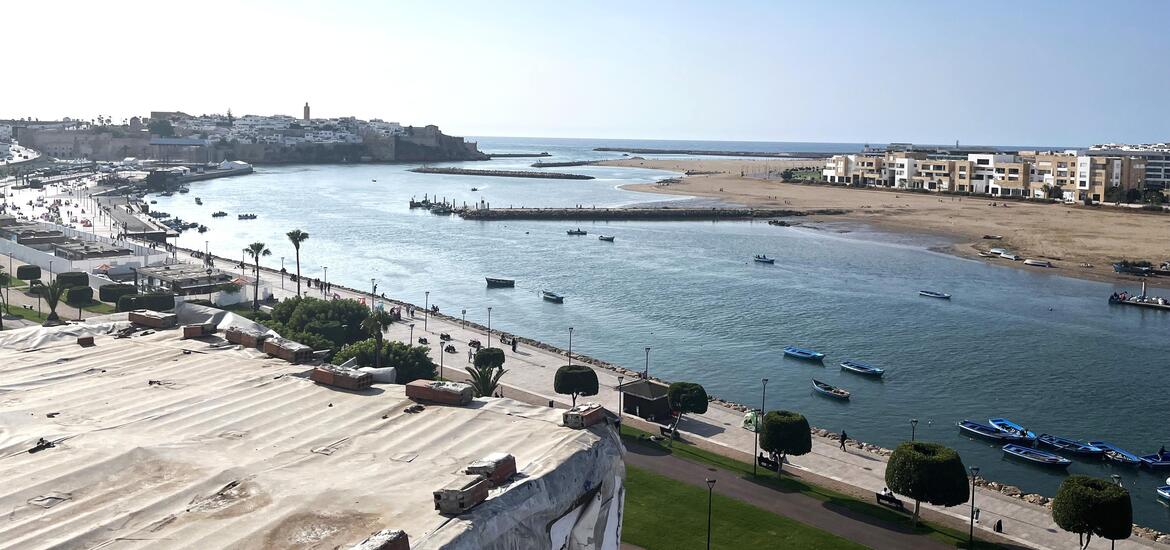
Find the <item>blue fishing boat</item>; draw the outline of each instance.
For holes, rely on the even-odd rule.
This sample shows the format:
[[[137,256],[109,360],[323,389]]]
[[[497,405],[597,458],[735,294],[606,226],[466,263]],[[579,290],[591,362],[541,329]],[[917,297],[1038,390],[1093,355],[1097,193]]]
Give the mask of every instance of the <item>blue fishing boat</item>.
[[[952,295],[936,291],[924,290],[920,290],[919,293],[922,297],[923,296],[940,299],[945,299],[949,300]]]
[[[1089,445],[1100,448],[1104,450],[1104,458],[1108,461],[1119,465],[1130,466],[1139,466],[1142,462],[1141,458],[1134,454],[1108,442],[1102,441],[1090,441]]]
[[[961,433],[965,435],[984,438],[998,441],[1011,442],[1021,440],[1018,436],[1008,433],[991,426],[968,420],[964,420],[958,423],[958,427]]]
[[[794,346],[786,346],[783,350],[784,355],[798,359],[813,361],[822,361],[825,355],[822,353],[807,349]]]
[[[884,375],[885,370],[860,361],[852,360],[847,360],[840,363],[841,369],[858,374],[868,376],[879,378]]]
[[[1103,455],[1104,449],[1083,442],[1049,434],[1042,434],[1038,436],[1037,441],[1042,445],[1074,455],[1088,457],[1099,457]]]
[[[849,400],[851,392],[814,379],[812,381],[814,391],[826,396],[829,397],[842,400]]]
[[[1035,433],[1024,428],[1020,425],[1006,418],[990,418],[988,423],[997,429],[1016,436],[1021,440],[1030,443],[1036,442],[1037,437]]]
[[[1170,453],[1164,453],[1161,452],[1139,457],[1142,462],[1142,465],[1152,469],[1159,469],[1170,468]]]
[[[1069,459],[1044,451],[1032,448],[1014,444],[1008,444],[1002,447],[1003,452],[1007,455],[1036,465],[1054,468],[1066,468],[1072,463]]]
[[[1170,500],[1170,485],[1165,485],[1157,487],[1156,492],[1159,498],[1166,500]]]

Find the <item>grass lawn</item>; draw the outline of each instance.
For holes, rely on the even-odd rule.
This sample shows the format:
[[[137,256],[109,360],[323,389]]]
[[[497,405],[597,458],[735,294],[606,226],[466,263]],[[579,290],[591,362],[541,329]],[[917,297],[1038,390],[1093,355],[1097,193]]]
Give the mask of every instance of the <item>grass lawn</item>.
[[[47,312],[39,315],[36,309],[29,310],[19,306],[9,308],[8,313],[9,315],[18,317],[39,323],[43,323],[47,316]],[[6,325],[6,329],[11,329],[12,327]]]
[[[82,307],[83,310],[94,313],[101,314],[110,314],[115,313],[116,308],[114,305],[98,301],[92,301],[91,303]]]
[[[708,491],[635,467],[628,467],[622,540],[649,550],[670,550],[706,547]],[[738,549],[753,548],[833,549],[862,549],[866,547],[823,531],[731,498],[715,494],[712,503],[712,548]]]
[[[908,524],[911,520],[910,516],[827,488],[807,483],[789,476],[777,477],[775,473],[759,468],[760,476],[752,477],[752,465],[676,440],[672,448],[668,448],[665,441],[655,442],[648,439],[649,433],[622,424],[621,429],[623,442],[627,445],[651,445],[685,460],[719,467],[735,473],[741,477],[782,492],[796,492],[826,502],[828,507],[838,507],[896,524]],[[935,526],[920,521],[916,531],[951,546],[966,548],[967,532]],[[996,549],[999,545],[977,540],[976,548]],[[907,507],[912,510],[913,502],[907,502]]]

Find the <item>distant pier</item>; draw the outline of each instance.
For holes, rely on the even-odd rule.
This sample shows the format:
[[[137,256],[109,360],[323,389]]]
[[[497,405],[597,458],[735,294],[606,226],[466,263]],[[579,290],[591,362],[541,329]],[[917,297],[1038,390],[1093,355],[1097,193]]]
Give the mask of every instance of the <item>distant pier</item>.
[[[790,158],[831,158],[835,153],[815,152],[752,152],[730,151],[694,150],[664,149],[629,148],[600,147],[593,151],[614,152],[622,152],[634,154],[671,154],[701,156],[724,156],[747,157]]]
[[[593,165],[597,164],[598,161],[574,161],[552,162],[546,162],[538,161],[535,163],[531,164],[531,167],[538,168],[561,167],[569,167]]]
[[[552,155],[547,152],[541,152],[539,153],[490,153],[487,155],[491,158],[525,158],[548,157]]]
[[[811,215],[838,215],[847,213],[847,210],[839,209],[796,210],[790,209],[702,208],[683,208],[662,207],[658,208],[518,208],[496,209],[485,208],[473,209],[457,209],[455,213],[468,220],[558,220],[591,221],[628,220],[635,221],[672,220],[727,220],[806,216]]]
[[[486,176],[546,179],[585,180],[596,179],[592,176],[566,173],[539,171],[493,170],[487,170],[439,167],[420,167],[409,170],[416,173]]]

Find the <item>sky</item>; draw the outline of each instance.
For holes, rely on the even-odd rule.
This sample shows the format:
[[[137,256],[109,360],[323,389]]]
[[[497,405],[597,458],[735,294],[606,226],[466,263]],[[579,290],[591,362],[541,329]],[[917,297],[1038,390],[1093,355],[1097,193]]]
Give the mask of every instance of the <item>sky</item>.
[[[1075,146],[1102,142],[1170,142],[1170,1],[986,1],[792,2],[776,1],[578,2],[202,0],[195,2],[57,0],[1,3],[5,62],[0,67],[0,118],[124,118],[157,110],[211,113],[299,115],[308,101],[314,117],[355,116],[419,125],[436,124],[453,135],[879,143],[892,142]]]

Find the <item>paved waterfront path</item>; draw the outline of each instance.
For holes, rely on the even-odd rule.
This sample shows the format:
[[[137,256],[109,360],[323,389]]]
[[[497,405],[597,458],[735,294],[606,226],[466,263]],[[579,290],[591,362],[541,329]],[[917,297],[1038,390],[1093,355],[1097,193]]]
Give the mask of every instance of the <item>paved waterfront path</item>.
[[[716,478],[715,492],[733,498],[878,550],[946,549],[948,545],[924,535],[914,534],[904,527],[881,522],[869,516],[843,509],[833,509],[827,503],[799,493],[785,493],[743,478],[732,472],[695,463],[640,445],[627,446],[626,463],[702,488],[706,487],[705,478]]]

